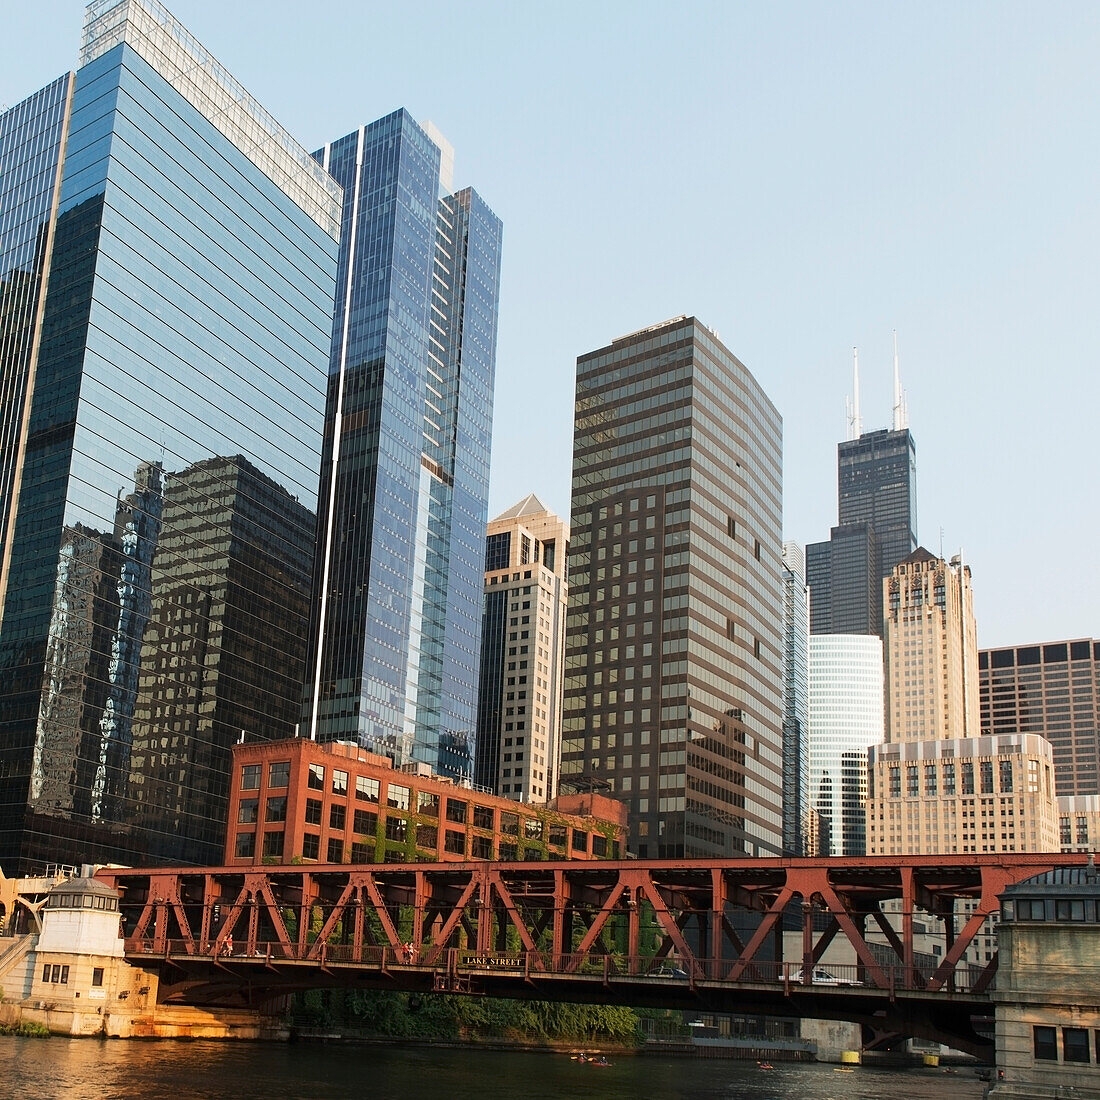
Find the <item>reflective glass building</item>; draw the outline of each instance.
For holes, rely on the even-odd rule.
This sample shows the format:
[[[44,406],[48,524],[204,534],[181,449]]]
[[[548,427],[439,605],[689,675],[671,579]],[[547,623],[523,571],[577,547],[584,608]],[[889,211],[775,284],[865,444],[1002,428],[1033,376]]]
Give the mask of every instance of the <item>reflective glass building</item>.
[[[402,109],[333,142],[314,155],[346,190],[329,373],[316,560],[315,613],[302,731],[317,740],[351,740],[400,764],[419,761],[448,776],[470,776],[473,762],[502,224],[470,188],[450,194],[450,146]]]
[[[783,737],[783,641],[781,417],[751,373],[695,318],[681,317],[616,340],[578,360],[575,419],[565,698],[561,786],[608,790],[630,806],[632,852],[644,859],[778,853],[782,848]]]
[[[882,743],[884,734],[883,646],[881,639],[874,635],[816,634],[809,639],[808,694],[809,742],[809,795],[812,808],[818,813],[820,856],[861,855],[867,851],[866,808],[868,793],[868,748]]]
[[[57,860],[216,860],[221,849],[231,747],[243,734],[279,738],[291,734],[299,712],[342,190],[155,0],[99,0],[88,8],[79,69],[0,117],[4,309],[0,315],[3,556],[0,634],[0,859],[6,872]]]
[[[871,633],[883,636],[882,580],[917,547],[915,442],[907,426],[862,433],[838,445],[838,525],[832,529],[830,540],[807,546],[807,580],[811,589],[811,633]]]
[[[808,690],[809,594],[805,578],[805,562],[802,547],[794,542],[784,542],[782,551],[784,659],[783,672],[784,707],[783,712],[783,848],[787,854],[802,855],[805,851],[805,834],[809,809],[808,792],[809,769],[808,740]]]

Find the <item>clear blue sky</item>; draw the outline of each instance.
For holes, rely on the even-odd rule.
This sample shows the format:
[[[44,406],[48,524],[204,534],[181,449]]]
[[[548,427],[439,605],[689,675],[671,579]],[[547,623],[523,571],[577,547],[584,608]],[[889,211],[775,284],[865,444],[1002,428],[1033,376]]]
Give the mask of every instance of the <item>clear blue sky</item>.
[[[629,331],[684,312],[699,316],[756,375],[784,416],[785,536],[804,542],[824,538],[835,519],[835,444],[844,437],[853,345],[860,347],[865,429],[888,425],[891,402],[891,331],[896,328],[917,449],[920,535],[928,549],[963,550],[972,567],[981,646],[1100,634],[1096,449],[1100,198],[1100,5],[1093,3],[854,3],[455,2],[375,3],[174,0],[173,12],[303,144],[311,149],[399,106],[434,122],[456,147],[456,186],[474,185],[503,219],[505,228],[491,515],[533,491],[558,512],[568,513],[575,357]],[[40,0],[6,11],[0,51],[0,103],[13,104],[74,64],[83,20],[79,0]]]

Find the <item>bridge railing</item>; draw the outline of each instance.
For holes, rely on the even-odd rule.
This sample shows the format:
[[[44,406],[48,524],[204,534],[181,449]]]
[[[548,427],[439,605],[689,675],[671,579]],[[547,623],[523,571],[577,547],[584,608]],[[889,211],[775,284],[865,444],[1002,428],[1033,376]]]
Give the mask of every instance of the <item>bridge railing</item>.
[[[734,959],[683,959],[617,954],[558,953],[520,950],[483,952],[452,947],[436,953],[429,944],[422,947],[331,943],[309,944],[303,949],[277,941],[258,941],[252,946],[227,939],[199,943],[184,939],[168,939],[158,949],[151,938],[129,937],[124,943],[127,955],[200,959],[224,963],[260,963],[271,965],[288,962],[362,967],[382,971],[401,969],[432,972],[518,974],[532,979],[558,977],[611,981],[634,980],[687,985],[710,982],[783,987],[785,993],[832,990],[871,990],[890,993],[930,990],[936,972],[928,965],[908,967],[881,965],[874,974],[863,964],[818,964],[805,974],[801,964],[793,961],[755,960],[736,972]],[[981,969],[964,966],[955,969],[941,988],[945,992],[967,993],[980,990]]]

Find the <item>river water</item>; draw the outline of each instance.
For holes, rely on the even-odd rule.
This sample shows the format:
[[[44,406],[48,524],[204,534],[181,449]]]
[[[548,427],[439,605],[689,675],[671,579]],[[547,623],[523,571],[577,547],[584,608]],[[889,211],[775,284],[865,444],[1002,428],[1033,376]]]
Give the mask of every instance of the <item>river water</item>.
[[[643,1056],[618,1058],[607,1068],[577,1063],[565,1055],[373,1045],[272,1044],[0,1037],[0,1095],[50,1100],[148,1100],[152,1098],[238,1100],[363,1097],[380,1100],[704,1100],[980,1100],[983,1088],[971,1069],[928,1069],[890,1070],[860,1067],[848,1070],[817,1064],[778,1064],[770,1071],[750,1063]]]

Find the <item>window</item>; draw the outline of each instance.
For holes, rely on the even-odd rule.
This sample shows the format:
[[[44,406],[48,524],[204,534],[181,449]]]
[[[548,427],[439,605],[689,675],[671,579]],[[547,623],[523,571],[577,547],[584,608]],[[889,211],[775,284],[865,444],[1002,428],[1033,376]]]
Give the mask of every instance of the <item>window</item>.
[[[596,856],[603,857],[607,855],[608,843],[607,838],[602,834],[592,833],[592,854]]]
[[[356,781],[356,797],[358,800],[376,803],[379,801],[379,780],[362,776],[357,776]]]
[[[1022,920],[1033,920],[1040,921],[1045,919],[1045,910],[1044,901],[1040,899],[1019,899],[1016,904],[1017,919]]]
[[[436,851],[438,844],[438,830],[436,826],[422,824],[417,826],[416,833],[416,847],[433,852]]]
[[[265,814],[265,820],[270,823],[281,822],[285,822],[287,815],[287,796],[274,796],[267,799]]]
[[[373,836],[376,834],[378,817],[377,812],[355,809],[353,823],[355,834]]]
[[[1055,903],[1055,919],[1061,921],[1085,921],[1085,901],[1081,899],[1057,899]]]
[[[588,835],[585,831],[578,829],[572,829],[572,850],[586,853],[588,844]]]
[[[541,840],[544,832],[544,824],[542,820],[536,819],[525,819],[524,824],[524,835],[527,840]]]
[[[284,833],[281,831],[267,831],[264,833],[263,850],[263,857],[282,858],[284,847]]]
[[[92,973],[92,987],[102,987],[103,983],[104,969],[100,967],[94,967]]]
[[[465,834],[449,829],[445,831],[444,848],[446,852],[456,854],[465,855],[466,851],[465,840]]]
[[[549,829],[549,844],[558,847],[564,847],[566,840],[566,826],[558,824],[550,824]]]
[[[491,838],[480,836],[473,836],[471,839],[471,854],[473,858],[489,860],[493,859],[493,843]]]
[[[387,805],[393,808],[408,810],[410,805],[410,788],[392,783],[387,784]]]
[[[943,778],[944,794],[952,796],[956,795],[956,775],[954,763],[945,763],[943,766]]]
[[[1014,788],[1013,775],[1013,764],[1011,760],[1003,760],[999,762],[1000,784],[1000,789],[1001,793],[1012,793]]]
[[[990,760],[984,760],[980,762],[980,789],[982,794],[993,794],[993,762]]]
[[[238,819],[238,823],[243,824],[253,824],[257,822],[258,818],[258,799],[254,798],[250,799],[242,799],[239,804]]]
[[[243,765],[242,772],[241,791],[258,790],[260,785],[261,769],[261,765]]]
[[[518,814],[502,811],[500,815],[500,830],[502,834],[513,836],[519,836],[519,818]]]
[[[49,964],[45,964],[43,970],[43,981],[53,984],[68,984],[69,970],[69,965]]]
[[[499,858],[502,860],[515,861],[518,857],[518,849],[516,844],[501,841],[499,848]]]
[[[351,847],[351,862],[354,864],[362,864],[371,862],[373,850],[371,845],[359,842],[354,842]]]
[[[330,808],[330,829],[341,831],[345,829],[346,823],[346,808],[344,804],[332,804]]]
[[[494,824],[493,819],[494,815],[493,808],[479,805],[474,805],[473,810],[473,824],[475,828],[488,830],[492,830]]]
[[[343,863],[343,841],[339,838],[329,839],[327,847],[327,863]]]
[[[385,825],[386,831],[385,835],[388,840],[404,843],[406,839],[407,831],[407,823],[404,818],[393,816],[387,816]]]
[[[1085,1063],[1090,1063],[1089,1029],[1078,1027],[1062,1027],[1063,1045],[1063,1058],[1064,1062]]]
[[[235,851],[236,858],[252,858],[255,854],[255,848],[256,834],[253,832],[241,832],[236,834]]]
[[[340,796],[346,796],[348,788],[348,772],[340,770],[334,769],[332,773],[332,794]]]
[[[284,788],[289,785],[290,765],[290,761],[282,761],[269,764],[268,785],[271,788]]]
[[[302,858],[315,860],[319,858],[320,840],[319,834],[311,833],[306,832],[303,836],[302,853]]]
[[[422,790],[418,791],[417,802],[417,812],[423,816],[437,819],[439,815],[439,795]]]
[[[906,792],[908,797],[915,797],[919,796],[919,768],[915,765],[906,765]]]
[[[325,770],[323,766],[316,764],[309,765],[308,782],[308,788],[318,790],[324,790]]]
[[[1058,1061],[1057,1036],[1055,1027],[1034,1025],[1033,1030],[1033,1040],[1034,1056],[1036,1060]]]
[[[889,769],[890,798],[901,798],[901,789],[900,766],[892,765]]]
[[[320,825],[322,818],[322,801],[317,799],[306,799],[304,824]]]
[[[962,795],[974,795],[974,770],[972,762],[964,762],[961,764],[962,786]]]
[[[467,820],[467,809],[468,805],[465,801],[452,798],[448,798],[447,803],[447,820],[452,822],[465,824]]]

